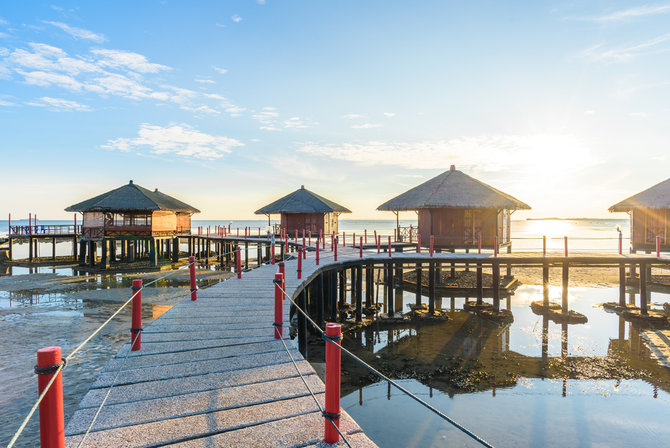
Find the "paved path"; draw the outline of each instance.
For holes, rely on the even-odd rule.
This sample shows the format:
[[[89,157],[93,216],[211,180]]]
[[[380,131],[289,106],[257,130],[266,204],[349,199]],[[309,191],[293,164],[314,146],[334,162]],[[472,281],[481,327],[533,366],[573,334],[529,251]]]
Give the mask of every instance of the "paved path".
[[[324,421],[281,342],[273,338],[274,286],[272,282],[277,266],[265,265],[244,274],[241,280],[233,278],[199,292],[197,301],[185,300],[143,329],[141,351],[130,352],[128,343],[107,364],[80,404],[66,428],[66,447],[78,447],[104,397],[108,394],[106,402],[82,447],[114,447],[178,445],[188,447],[286,447],[325,446],[322,441]],[[302,357],[293,341],[287,340],[287,344],[302,374],[323,406],[324,385],[308,362]],[[353,447],[375,447],[358,426],[343,410],[340,427]],[[287,292],[292,295],[302,281],[296,279],[296,260],[287,261]],[[314,253],[310,253],[303,264],[303,279],[316,270]],[[344,249],[339,256],[346,259],[358,256],[357,251]],[[284,322],[289,322],[289,303],[284,302]],[[324,261],[332,258],[332,254],[322,253]]]

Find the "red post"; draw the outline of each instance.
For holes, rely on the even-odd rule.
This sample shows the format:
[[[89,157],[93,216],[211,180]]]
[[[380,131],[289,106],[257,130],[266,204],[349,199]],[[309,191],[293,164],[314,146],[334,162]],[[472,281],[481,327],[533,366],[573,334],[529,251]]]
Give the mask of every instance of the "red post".
[[[245,231],[244,238],[247,239],[248,237],[248,232],[249,230],[247,226],[245,226]]]
[[[478,254],[481,254],[482,244],[482,239],[481,232],[479,232],[478,235]]]
[[[418,232],[417,235],[417,253],[421,253],[421,236]]]
[[[275,305],[274,330],[274,338],[279,340],[282,336],[283,314],[282,304],[283,300],[283,294],[281,290],[281,287],[283,283],[283,275],[280,273],[276,273],[274,278],[275,290],[275,295],[274,299]]]
[[[134,351],[140,350],[141,346],[142,316],[141,317],[142,307],[142,279],[136,279],[132,281],[132,288],[131,288],[133,296],[132,303],[132,308],[131,327],[130,331],[131,335],[131,350]]]
[[[381,235],[379,236],[376,235],[376,230],[375,232],[375,237],[377,244],[377,253],[380,254],[381,239]]]
[[[661,239],[660,236],[656,236],[656,253],[657,257],[660,257],[660,243]]]
[[[352,248],[355,248],[356,247],[355,242],[356,244],[356,235],[354,231],[353,234]]]
[[[543,235],[543,255],[546,255],[546,235]]]
[[[62,374],[62,369],[39,405],[40,439],[42,448],[65,448],[64,433],[64,420]],[[37,350],[37,365],[35,370],[38,375],[38,390],[40,395],[42,394],[47,385],[51,380],[55,370],[62,361],[61,356],[61,347],[47,347]]]
[[[434,249],[434,237],[432,234],[430,237],[430,242],[429,253],[430,257],[433,257]]]
[[[335,238],[333,234],[331,234],[331,251],[335,250],[334,249],[334,238]]]
[[[240,232],[239,233],[239,228],[240,227],[236,228],[236,234],[237,238],[239,238]]]
[[[239,246],[237,246],[235,251],[236,253],[236,266],[237,278],[241,280],[242,275],[241,258],[241,251]]]
[[[197,300],[197,295],[196,274],[195,257],[190,255],[188,259],[189,263],[190,285],[191,296],[191,300]]]
[[[363,254],[363,237],[360,237],[359,246],[359,258],[362,258]]]
[[[311,231],[309,231],[308,234],[308,245],[312,246],[311,245]]]
[[[342,232],[343,243],[343,247],[347,246],[346,245],[346,236],[345,232]]]
[[[619,233],[618,243],[619,245],[619,254],[622,255],[623,244],[622,242],[623,238],[621,233]]]
[[[364,239],[366,245],[368,243],[367,236],[367,229],[364,229]]]
[[[299,248],[298,250],[298,254],[297,273],[297,279],[301,279],[302,275],[302,265],[303,253],[302,255],[303,248]]]
[[[259,226],[258,231],[258,238],[262,237],[261,236],[261,229]]]
[[[271,244],[271,264],[275,264],[275,244]]]
[[[413,241],[412,230],[410,227],[409,234],[409,243],[411,244]]]
[[[341,345],[341,329],[340,324],[334,323],[326,323],[326,336],[334,342],[326,342],[326,350],[325,357],[326,365],[325,369],[326,383],[324,412],[332,421],[325,420],[325,431],[324,436],[325,442],[330,444],[339,442],[339,435],[333,424],[339,428],[340,404],[341,368],[341,350],[333,344]]]
[[[391,257],[392,257],[392,248],[391,237],[389,234],[388,239],[388,256]]]
[[[306,259],[306,252],[305,237],[303,236],[302,253],[302,258],[305,259]]]
[[[319,265],[320,261],[320,243],[318,239],[316,242],[316,258],[315,262],[317,266]]]
[[[498,238],[497,234],[494,238],[494,256],[497,257],[498,255]]]
[[[338,258],[338,251],[337,253],[338,243],[337,238],[335,238],[334,242],[336,243],[333,245],[334,255],[334,261],[337,262]]]
[[[564,249],[565,257],[568,257],[568,237],[566,236],[564,236]]]

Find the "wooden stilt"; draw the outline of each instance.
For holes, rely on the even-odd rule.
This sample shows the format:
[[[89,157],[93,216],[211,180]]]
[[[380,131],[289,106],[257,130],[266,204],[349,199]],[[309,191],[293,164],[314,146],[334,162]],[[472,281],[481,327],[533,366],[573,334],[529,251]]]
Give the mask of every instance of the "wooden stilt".
[[[52,260],[55,260],[56,258],[56,239],[54,236],[52,239]]]
[[[548,308],[549,305],[549,267],[547,263],[544,263],[542,267],[543,285],[543,305]]]
[[[568,262],[563,262],[562,267],[562,313],[568,313],[568,293],[569,271],[569,266]]]
[[[477,263],[476,272],[476,294],[477,292],[476,301],[477,305],[483,305],[483,272],[481,263]]]
[[[625,264],[619,264],[619,305],[625,307],[626,303],[625,301],[626,285],[626,273]]]
[[[435,284],[436,270],[436,266],[435,262],[430,262],[429,265],[429,314],[434,314],[435,310]]]
[[[647,265],[644,263],[640,263],[639,283],[640,301],[640,310],[642,315],[648,315],[647,292]]]
[[[362,321],[362,281],[363,273],[362,266],[358,265],[355,269],[356,273],[356,308],[355,317],[357,323]]]
[[[500,263],[493,263],[492,268],[492,277],[493,299],[493,307],[496,312],[500,309]]]

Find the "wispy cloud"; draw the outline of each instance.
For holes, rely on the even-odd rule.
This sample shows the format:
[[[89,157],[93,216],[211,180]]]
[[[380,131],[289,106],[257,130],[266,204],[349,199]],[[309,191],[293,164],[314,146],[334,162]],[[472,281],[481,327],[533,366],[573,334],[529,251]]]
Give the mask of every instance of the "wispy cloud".
[[[149,62],[146,56],[137,53],[120,50],[104,49],[95,49],[90,52],[100,57],[97,65],[104,67],[128,69],[142,74],[155,73],[165,70],[169,70],[171,68],[164,65]]]
[[[291,117],[283,122],[285,128],[294,128],[298,129],[309,128],[319,124],[318,123],[303,119],[299,117]]]
[[[390,118],[395,116],[396,114],[397,113],[389,112],[385,112],[382,114],[386,117]]]
[[[30,106],[40,107],[44,107],[54,111],[64,111],[68,112],[75,111],[86,111],[86,112],[91,110],[89,106],[79,103],[75,101],[58,98],[46,97],[42,97],[37,101],[27,102],[26,104]]]
[[[222,75],[227,73],[228,71],[227,69],[218,67],[216,66],[212,66],[212,69],[216,71],[217,73],[222,74]]]
[[[244,146],[242,142],[235,139],[223,136],[216,136],[201,132],[185,124],[175,124],[164,127],[145,123],[140,125],[137,138],[118,138],[107,141],[101,148],[143,154],[147,153],[159,155],[174,155],[209,160],[221,159],[226,154],[232,152],[232,148]]]
[[[9,23],[9,22],[1,18],[0,19],[0,25],[8,25]]]
[[[278,119],[280,115],[276,108],[268,106],[261,109],[262,110],[252,114],[252,118],[257,121],[261,124],[260,128],[261,130],[276,131],[280,130],[278,122]]]
[[[196,78],[195,81],[196,82],[203,84],[216,84],[216,81],[210,79]]]
[[[1,97],[0,99],[0,107],[7,107],[14,106],[15,104],[9,101],[3,100]]]
[[[653,15],[664,14],[670,12],[670,4],[661,4],[659,5],[644,5],[637,7],[617,11],[599,16],[591,19],[592,20],[598,22],[616,22],[641,17]]]
[[[349,113],[344,115],[343,114],[342,118],[347,119],[357,119],[364,118],[367,116],[363,114],[353,113]]]
[[[448,140],[404,142],[393,142],[371,141],[367,143],[347,143],[336,145],[327,145],[312,143],[305,144],[299,148],[300,152],[327,158],[347,161],[369,166],[376,165],[396,165],[411,169],[426,169],[447,168],[452,164],[468,166],[491,172],[503,171],[511,167],[522,169],[534,169],[548,162],[548,154],[561,154],[561,157],[551,157],[553,170],[591,164],[593,160],[587,147],[572,136],[547,136],[543,135],[521,136],[484,136],[464,137]]]
[[[365,124],[352,125],[351,128],[354,129],[369,129],[382,127],[383,125],[379,123],[363,123]]]
[[[236,14],[231,17],[231,18],[233,22],[238,23],[242,21],[243,20],[242,17],[237,14]]]
[[[77,39],[91,40],[97,43],[103,43],[106,39],[104,36],[85,29],[71,26],[61,22],[49,21],[43,21],[43,23],[51,25],[56,27],[60,29],[66,33]]]
[[[592,59],[607,62],[611,61],[622,62],[630,60],[636,57],[647,55],[665,53],[670,51],[670,45],[663,45],[670,41],[670,32],[641,43],[621,48],[605,49],[603,43],[597,44],[582,51],[582,55]]]

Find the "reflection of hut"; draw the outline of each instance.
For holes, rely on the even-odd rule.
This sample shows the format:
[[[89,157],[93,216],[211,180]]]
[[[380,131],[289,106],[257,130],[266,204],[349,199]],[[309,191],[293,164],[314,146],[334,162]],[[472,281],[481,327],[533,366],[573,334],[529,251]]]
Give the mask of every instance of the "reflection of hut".
[[[511,247],[510,217],[512,212],[519,209],[531,209],[528,205],[494,188],[459,171],[452,165],[449,170],[398,196],[379,206],[377,210],[392,211],[398,216],[399,211],[413,210],[418,212],[418,231],[422,239],[422,245],[428,245],[430,236],[434,236],[434,244],[436,248],[453,249],[464,249],[478,247],[478,234],[482,234],[482,248],[493,248],[497,236],[499,246]],[[403,233],[398,225],[399,234]]]
[[[178,251],[178,235],[190,235],[191,215],[199,210],[157,190],[152,191],[134,184],[131,180],[128,184],[66,208],[65,211],[77,211],[83,213],[80,265],[88,252],[89,264],[95,264],[96,243],[102,246],[102,267],[108,267],[110,259],[115,259],[117,242],[121,242],[121,251],[125,260],[134,261],[135,255],[149,254],[152,266],[157,263],[157,253],[165,251],[170,252],[174,259]]]
[[[665,251],[670,249],[670,178],[616,204],[609,208],[609,212],[628,212],[630,216],[631,246],[632,251],[651,251],[656,249],[656,236],[660,237],[661,249]]]
[[[340,213],[351,213],[350,210],[310,191],[301,186],[301,188],[263,207],[254,213],[268,215],[268,223],[272,214],[281,214],[281,230],[288,233],[305,230],[318,235],[322,230],[325,235],[338,232],[338,217]]]

